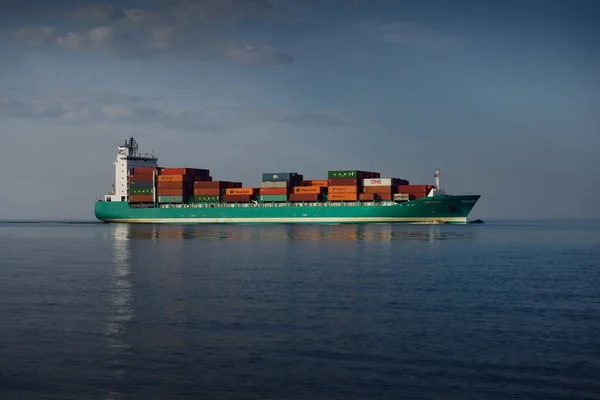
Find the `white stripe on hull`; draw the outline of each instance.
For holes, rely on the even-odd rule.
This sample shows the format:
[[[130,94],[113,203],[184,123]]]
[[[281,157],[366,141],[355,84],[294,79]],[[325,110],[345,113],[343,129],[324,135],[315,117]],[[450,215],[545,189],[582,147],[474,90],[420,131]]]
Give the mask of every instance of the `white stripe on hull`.
[[[104,219],[105,222],[136,223],[187,223],[208,224],[231,223],[229,224],[252,223],[402,223],[467,223],[467,217],[422,217],[418,218],[404,217],[343,217],[339,218],[331,217],[299,217],[297,218],[135,218],[113,219]]]

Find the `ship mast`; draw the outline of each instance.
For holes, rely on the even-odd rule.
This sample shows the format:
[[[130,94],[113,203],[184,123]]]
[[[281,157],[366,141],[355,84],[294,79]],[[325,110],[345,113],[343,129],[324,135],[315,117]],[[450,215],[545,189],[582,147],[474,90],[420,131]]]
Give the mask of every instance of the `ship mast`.
[[[441,170],[437,169],[434,175],[435,181],[435,187],[438,191],[440,188],[440,171]]]

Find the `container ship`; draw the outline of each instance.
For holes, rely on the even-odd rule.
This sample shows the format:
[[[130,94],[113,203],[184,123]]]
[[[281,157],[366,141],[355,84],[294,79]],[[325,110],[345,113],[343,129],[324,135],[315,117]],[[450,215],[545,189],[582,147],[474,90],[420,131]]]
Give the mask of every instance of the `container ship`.
[[[479,199],[480,195],[451,195],[439,187],[440,176],[439,169],[434,175],[436,185],[412,184],[407,180],[393,177],[381,177],[381,173],[361,170],[331,170],[327,172],[327,179],[306,179],[298,172],[263,173],[258,187],[244,186],[241,182],[217,180],[213,178],[210,170],[186,167],[160,167],[155,154],[141,154],[138,150],[138,144],[132,136],[117,148],[117,157],[115,161],[115,180],[112,191],[95,201],[95,215],[100,221],[118,223],[223,224],[336,224],[411,223],[462,224],[467,223],[467,217]]]

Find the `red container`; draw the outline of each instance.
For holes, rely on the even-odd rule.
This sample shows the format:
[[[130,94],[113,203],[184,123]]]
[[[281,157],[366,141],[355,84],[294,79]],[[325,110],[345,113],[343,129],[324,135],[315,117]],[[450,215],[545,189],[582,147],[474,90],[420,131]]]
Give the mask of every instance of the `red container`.
[[[359,200],[364,201],[373,201],[375,197],[375,194],[371,193],[363,193],[359,195]]]
[[[216,188],[195,188],[193,192],[195,196],[218,196],[222,194],[222,189]]]
[[[409,195],[409,199],[412,200],[418,199],[421,198],[427,197],[427,194],[423,193],[412,193],[410,194]]]
[[[145,174],[153,175],[156,170],[157,172],[158,168],[159,167],[134,167],[132,170],[132,174],[137,175],[147,175]]]
[[[222,196],[221,200],[224,202],[232,203],[236,202],[245,203],[247,203],[254,199],[252,198],[255,196],[249,195],[224,195],[226,196]]]
[[[319,195],[317,194],[309,194],[293,193],[295,194],[290,194],[289,199],[290,202],[300,202],[304,201],[309,202],[315,202],[319,200]]]
[[[378,194],[392,194],[392,187],[390,186],[367,186],[363,188],[363,193]]]
[[[358,180],[354,178],[330,178],[332,179],[328,179],[328,186],[358,186]]]
[[[259,191],[260,195],[287,195],[288,193],[288,189],[286,188],[260,188]]]
[[[130,175],[129,180],[131,182],[152,182],[154,178],[154,176],[150,174],[141,174],[137,175]]]
[[[401,193],[405,193],[418,192],[427,191],[427,188],[431,186],[432,185],[398,185],[398,189]]]
[[[394,196],[390,193],[388,194],[379,194],[375,195],[378,196],[380,200],[387,201],[391,201],[393,197]]]
[[[132,203],[151,203],[155,200],[154,199],[153,195],[130,195],[129,198],[129,202]]]
[[[157,195],[160,196],[185,196],[190,194],[190,190],[180,189],[157,189]]]
[[[175,168],[162,168],[158,171],[160,171],[160,175],[188,175],[189,173],[189,168],[179,167]]]
[[[181,190],[189,188],[189,183],[187,182],[158,182],[157,184],[157,188],[160,189],[179,189]]]
[[[218,181],[197,181],[195,182],[194,183],[194,188],[218,188],[222,189],[229,188],[239,188],[243,187],[241,182]]]

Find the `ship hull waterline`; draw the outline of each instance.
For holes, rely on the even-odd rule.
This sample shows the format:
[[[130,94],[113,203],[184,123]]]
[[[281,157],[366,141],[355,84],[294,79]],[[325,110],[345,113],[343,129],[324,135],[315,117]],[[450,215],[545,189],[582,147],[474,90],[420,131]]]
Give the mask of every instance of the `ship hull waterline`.
[[[268,205],[220,205],[212,206],[189,205],[177,205],[143,208],[132,207],[126,202],[116,202],[96,201],[95,215],[98,220],[109,223],[152,224],[388,224],[392,223],[417,224],[421,223],[432,224],[466,224],[468,215],[479,199],[480,195],[445,195],[419,199],[391,205],[368,204],[352,205],[342,204],[332,205],[299,204],[283,206]]]

